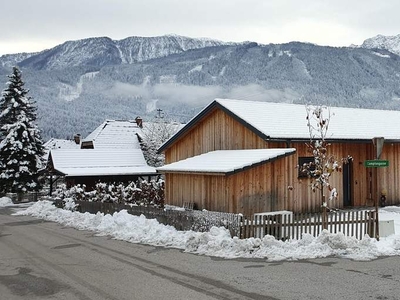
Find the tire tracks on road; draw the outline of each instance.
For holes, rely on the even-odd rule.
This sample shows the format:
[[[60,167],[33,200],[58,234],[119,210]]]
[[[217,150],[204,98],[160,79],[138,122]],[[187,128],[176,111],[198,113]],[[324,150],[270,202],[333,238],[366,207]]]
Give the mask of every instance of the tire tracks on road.
[[[230,300],[234,299],[241,300],[277,300],[277,298],[267,296],[243,291],[217,280],[195,274],[182,271],[178,269],[157,263],[137,256],[114,249],[83,239],[79,238],[60,232],[60,230],[47,228],[44,227],[43,229],[51,232],[56,235],[81,244],[82,247],[85,247],[100,254],[107,256],[121,263],[127,264],[142,271],[167,280],[171,282],[200,293],[217,299],[226,300]]]
[[[8,239],[7,246],[16,253],[20,253],[26,261],[36,268],[42,271],[42,273],[50,275],[51,273],[56,274],[66,279],[65,282],[70,283],[72,282],[76,285],[70,284],[67,285],[68,289],[73,290],[72,293],[76,295],[77,299],[87,300],[96,299],[121,300],[117,298],[94,285],[85,279],[72,273],[53,262],[51,260],[44,257],[45,253],[40,251],[40,247],[47,247],[47,246],[39,243],[38,241],[22,230],[19,230],[18,234],[23,235],[24,239],[31,241],[31,246],[37,248],[38,251],[29,250],[14,242],[13,239]],[[41,230],[47,230],[43,225],[42,227],[43,222],[34,222],[29,226],[39,226]],[[18,226],[14,221],[11,226]],[[4,228],[8,226],[7,223],[3,223]],[[79,286],[78,290],[75,286]]]

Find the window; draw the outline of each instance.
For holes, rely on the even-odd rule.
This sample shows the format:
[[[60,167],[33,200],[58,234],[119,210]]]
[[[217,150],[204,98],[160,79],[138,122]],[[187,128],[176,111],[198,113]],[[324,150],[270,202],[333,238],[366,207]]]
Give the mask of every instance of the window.
[[[314,171],[315,169],[314,161],[314,157],[299,157],[298,160],[298,177],[301,178],[308,177],[308,173],[307,171],[303,171],[303,166],[306,165],[310,165],[309,169],[310,171]]]

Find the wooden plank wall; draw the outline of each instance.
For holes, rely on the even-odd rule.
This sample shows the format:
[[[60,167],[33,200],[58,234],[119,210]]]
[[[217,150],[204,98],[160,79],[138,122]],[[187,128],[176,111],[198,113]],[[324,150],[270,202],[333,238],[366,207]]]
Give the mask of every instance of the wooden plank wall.
[[[387,191],[387,205],[400,204],[400,191],[399,187],[400,173],[400,144],[396,144],[388,143],[384,145],[380,159],[389,160],[389,167],[381,168],[366,168],[364,165],[365,160],[370,160],[375,158],[376,149],[374,148],[372,143],[348,143],[332,143],[329,150],[335,157],[339,161],[343,158],[349,155],[353,158],[352,166],[353,166],[351,185],[353,194],[352,205],[356,207],[363,206],[373,206],[376,199],[380,198],[382,188]],[[343,186],[343,173],[333,173],[330,182],[332,186],[337,188],[339,195],[338,201],[332,203],[332,207],[343,208],[342,196]],[[293,157],[296,161],[299,156],[308,156],[306,148],[303,143],[292,143],[291,146],[297,149],[297,154]],[[307,198],[311,199],[305,188],[300,188],[304,191],[300,194],[296,193],[296,196],[302,199]],[[292,164],[297,163],[293,159]],[[303,180],[299,180],[298,184]]]
[[[353,158],[352,165],[353,169],[351,181],[353,199],[352,200],[352,206],[363,206],[374,205],[370,195],[372,192],[369,183],[369,172],[374,170],[369,170],[364,167],[364,161],[368,159],[373,147],[372,144],[352,143],[332,143],[328,149],[329,153],[333,155],[338,162],[349,155]],[[310,212],[318,210],[318,208],[322,203],[319,195],[312,192],[310,186],[311,180],[306,178],[297,178],[297,168],[296,174],[292,175],[291,180],[293,188],[293,201],[296,206],[294,211]],[[343,208],[343,174],[340,172],[334,172],[330,178],[330,182],[331,186],[337,189],[339,197],[335,200],[328,203],[329,206],[335,208]],[[289,144],[293,147],[297,149],[297,153],[291,159],[291,166],[296,166],[298,163],[298,157],[311,156],[303,142]]]
[[[199,122],[192,130],[179,140],[174,143],[165,153],[165,162],[166,164],[211,151],[218,150],[251,149],[266,148],[267,142],[263,141],[261,138],[234,119],[229,116],[221,110],[215,110],[209,114],[208,117]]]
[[[377,195],[380,196],[381,189],[385,189],[387,192],[387,198],[386,205],[392,205],[400,203],[400,188],[399,190],[400,182],[400,144],[390,143],[385,143],[383,149],[380,159],[384,159],[389,160],[389,167],[385,168],[376,168],[376,175],[378,176],[377,185]]]
[[[295,155],[227,177],[190,174],[166,174],[166,193],[167,203],[181,206],[185,202],[195,202],[200,209],[213,210],[247,214],[284,209],[296,212],[313,212],[321,210],[321,202],[320,195],[312,192],[310,186],[310,179],[297,177],[298,171],[297,167],[298,157],[311,156],[308,152],[304,142],[267,142],[219,109],[215,110],[199,123],[188,133],[166,150],[166,164],[214,150],[239,149],[274,148],[292,147],[298,149]],[[381,158],[390,160],[389,168],[368,168],[364,167],[364,161],[375,158],[375,149],[371,143],[332,143],[328,151],[339,160],[350,155],[353,159],[353,173],[351,182],[353,198],[352,206],[372,206],[384,187],[387,191],[387,204],[400,204],[400,191],[398,187],[400,178],[400,144],[385,144]],[[343,173],[334,173],[331,177],[330,184],[338,190],[340,197],[336,200],[327,204],[332,207],[343,208]]]
[[[181,174],[166,173],[166,180],[167,204],[182,206],[184,202],[194,202],[199,209],[222,211],[234,213],[241,213],[248,215],[258,212],[273,211],[287,209],[296,209],[292,202],[293,193],[289,191],[286,185],[286,172],[289,162],[289,158],[284,158],[239,173],[228,176]]]

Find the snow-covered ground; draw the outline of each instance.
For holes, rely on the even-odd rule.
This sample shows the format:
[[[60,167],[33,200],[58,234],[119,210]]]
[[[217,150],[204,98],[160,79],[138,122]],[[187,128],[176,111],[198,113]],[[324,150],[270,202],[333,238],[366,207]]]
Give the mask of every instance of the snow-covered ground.
[[[10,198],[6,197],[1,197],[0,200],[0,207],[12,206],[13,204],[13,203]]]
[[[400,255],[400,207],[392,206],[380,209],[380,220],[394,220],[395,228],[395,234],[377,240],[366,236],[361,241],[351,237],[347,237],[342,234],[331,234],[324,230],[317,238],[306,234],[301,240],[279,241],[270,236],[266,236],[262,239],[252,238],[241,240],[236,237],[231,238],[228,231],[223,228],[212,228],[209,232],[201,233],[190,231],[178,231],[173,227],[160,224],[155,219],[147,219],[143,216],[138,217],[128,214],[125,210],[112,215],[81,213],[56,208],[50,201],[39,201],[26,208],[15,207],[15,215],[27,215],[59,223],[65,226],[73,227],[80,230],[96,231],[96,235],[105,236],[111,236],[116,239],[131,242],[182,249],[186,252],[228,258],[261,258],[271,261],[309,259],[333,256],[359,260],[371,260],[383,256]],[[0,197],[0,206],[12,206],[11,201]]]
[[[14,204],[10,198],[6,197],[0,197],[0,208],[5,207],[12,207],[18,209],[24,209],[32,205],[32,203],[26,202],[22,202],[18,204]]]

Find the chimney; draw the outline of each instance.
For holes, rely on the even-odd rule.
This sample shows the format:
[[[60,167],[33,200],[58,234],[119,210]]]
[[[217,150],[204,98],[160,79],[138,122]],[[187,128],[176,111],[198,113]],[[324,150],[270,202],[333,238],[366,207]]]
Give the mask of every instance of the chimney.
[[[81,135],[80,134],[76,134],[75,133],[74,138],[75,143],[79,145],[80,143]]]
[[[137,116],[135,119],[136,123],[138,127],[143,128],[143,121],[141,117]]]

